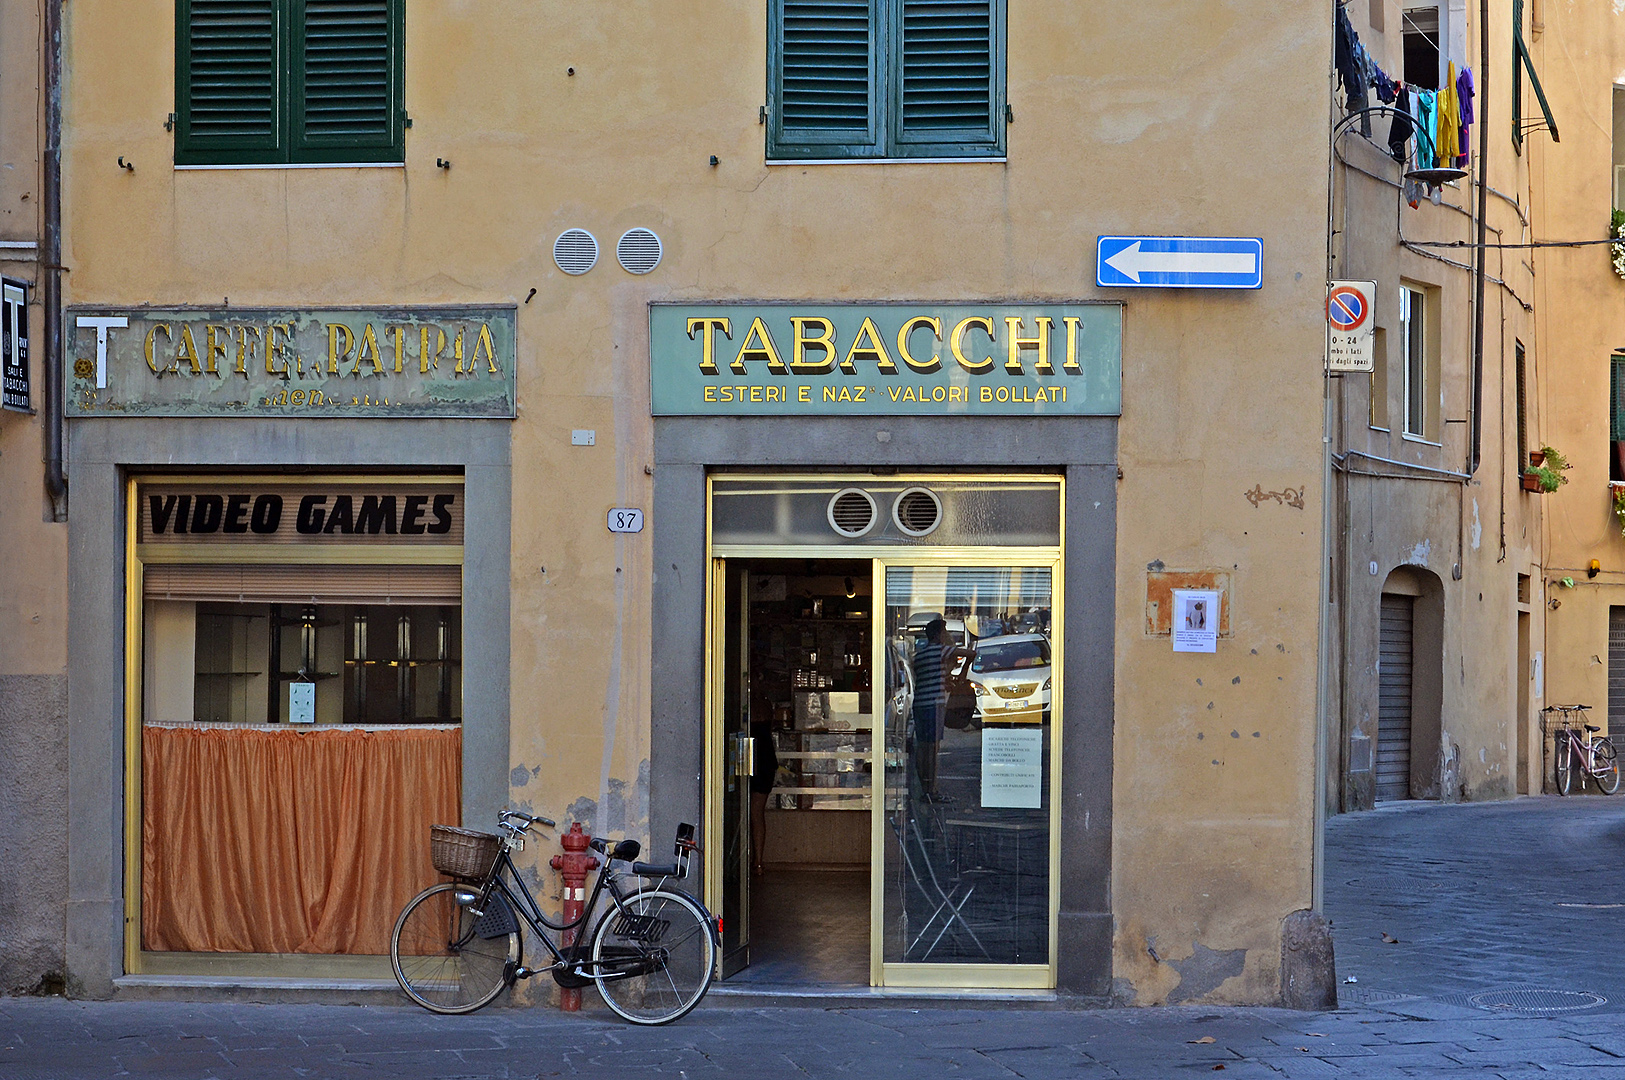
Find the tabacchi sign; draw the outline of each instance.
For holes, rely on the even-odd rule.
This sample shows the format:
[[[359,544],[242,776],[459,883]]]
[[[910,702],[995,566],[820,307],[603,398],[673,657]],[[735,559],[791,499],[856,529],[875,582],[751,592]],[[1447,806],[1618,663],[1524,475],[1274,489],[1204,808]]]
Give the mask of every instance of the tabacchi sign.
[[[969,414],[974,415],[1082,414],[1115,416],[1121,412],[1121,307],[1116,304],[939,304],[921,303],[825,304],[781,303],[653,304],[650,311],[652,408],[655,415]]]
[[[238,308],[204,309],[70,309],[67,313],[67,413],[71,416],[265,416],[311,418],[463,417],[512,418],[515,414],[515,309],[510,307],[452,307],[444,308],[375,308],[314,311]]]

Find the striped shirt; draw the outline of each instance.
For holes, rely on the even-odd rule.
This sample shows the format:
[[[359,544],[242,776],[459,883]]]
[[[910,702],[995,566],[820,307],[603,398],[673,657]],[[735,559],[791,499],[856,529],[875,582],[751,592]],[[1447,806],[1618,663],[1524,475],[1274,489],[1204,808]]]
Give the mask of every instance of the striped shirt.
[[[914,701],[921,705],[935,705],[946,701],[947,696],[944,675],[944,661],[947,647],[927,640],[920,643],[915,648],[913,664],[915,683]]]

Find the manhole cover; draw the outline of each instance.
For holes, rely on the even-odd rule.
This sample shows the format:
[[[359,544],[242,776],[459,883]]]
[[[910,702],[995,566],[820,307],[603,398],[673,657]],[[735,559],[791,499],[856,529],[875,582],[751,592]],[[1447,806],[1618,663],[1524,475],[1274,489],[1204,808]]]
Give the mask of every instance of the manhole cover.
[[[1547,1013],[1578,1011],[1594,1008],[1607,1003],[1607,998],[1590,992],[1521,987],[1510,987],[1477,993],[1469,996],[1467,1001],[1474,1007],[1488,1011]]]

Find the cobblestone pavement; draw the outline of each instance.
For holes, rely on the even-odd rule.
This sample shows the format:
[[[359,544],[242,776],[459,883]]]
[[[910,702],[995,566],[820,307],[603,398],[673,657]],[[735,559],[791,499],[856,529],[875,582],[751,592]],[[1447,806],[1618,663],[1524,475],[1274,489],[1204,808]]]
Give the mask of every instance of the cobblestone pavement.
[[[1206,1007],[1090,1010],[1060,1002],[1036,1006],[825,1002],[767,1006],[719,996],[671,1028],[637,1029],[614,1021],[601,1009],[569,1017],[547,1009],[493,1008],[468,1017],[439,1017],[405,1007],[0,999],[0,1078],[67,1080],[121,1076],[191,1078],[326,1077],[735,1077],[745,1080],[820,1077],[1173,1077],[1218,1072],[1237,1077],[1597,1077],[1625,1079],[1625,979],[1617,962],[1625,896],[1625,799],[1536,799],[1464,806],[1409,804],[1334,819],[1328,827],[1327,906],[1338,948],[1343,1008],[1331,1014]]]

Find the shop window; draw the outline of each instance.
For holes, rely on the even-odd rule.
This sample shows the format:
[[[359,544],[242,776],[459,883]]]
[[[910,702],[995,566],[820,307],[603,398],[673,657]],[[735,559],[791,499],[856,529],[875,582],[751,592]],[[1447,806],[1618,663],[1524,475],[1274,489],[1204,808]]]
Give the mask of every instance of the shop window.
[[[175,154],[176,165],[403,162],[405,115],[403,104],[404,0],[177,0]]]
[[[1437,90],[1440,84],[1441,58],[1441,23],[1438,5],[1405,8],[1402,15],[1403,29],[1403,78],[1408,87]]]
[[[1548,131],[1554,143],[1559,141],[1559,132],[1526,42],[1524,26],[1524,0],[1513,0],[1512,23],[1513,42],[1512,83],[1512,136],[1514,146],[1520,153],[1525,136],[1540,129]],[[1540,115],[1525,117],[1524,80],[1526,74],[1539,107]]]
[[[970,158],[1003,156],[1005,149],[1005,0],[770,0],[768,159],[918,158]]]
[[[1438,442],[1439,417],[1439,333],[1435,290],[1406,284],[1400,287],[1400,345],[1403,380],[1403,432],[1408,437]]]
[[[131,655],[140,690],[131,733],[141,779],[131,811],[142,823],[130,841],[141,878],[130,915],[137,971],[145,953],[347,954],[365,967],[388,951],[388,928],[405,901],[436,878],[427,847],[427,826],[461,819],[462,623],[462,488],[456,477],[297,478],[224,477],[137,480],[132,491],[131,601],[140,613]]]

